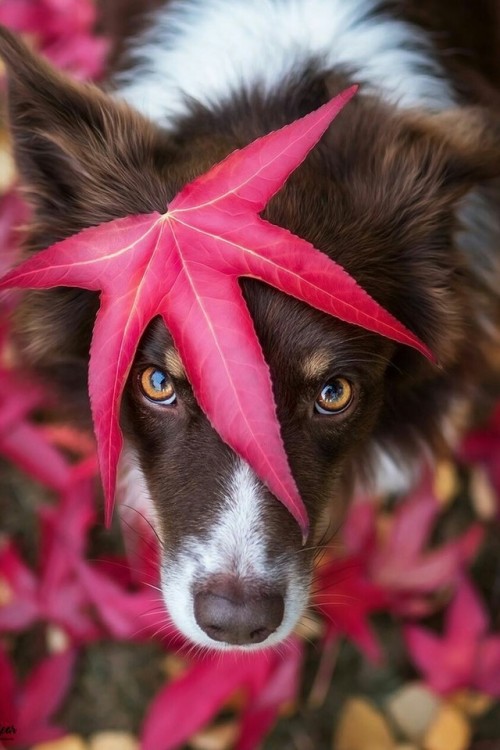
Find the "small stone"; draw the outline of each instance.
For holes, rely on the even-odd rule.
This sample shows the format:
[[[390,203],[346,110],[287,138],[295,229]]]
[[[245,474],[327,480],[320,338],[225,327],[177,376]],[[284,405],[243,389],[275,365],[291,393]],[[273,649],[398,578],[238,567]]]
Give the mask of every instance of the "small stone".
[[[94,734],[90,737],[89,744],[90,745],[89,750],[139,750],[139,743],[136,737],[130,733],[117,731],[108,731]]]
[[[72,734],[71,735],[67,735],[59,739],[33,745],[31,750],[88,750],[88,746],[82,737]]]
[[[437,715],[424,738],[422,745],[424,750],[468,750],[470,745],[471,733],[470,725],[462,712],[454,706],[450,704],[443,704],[440,708]]]
[[[387,708],[388,714],[406,738],[414,742],[419,743],[436,716],[442,701],[439,697],[421,683],[416,682],[408,684],[396,692],[387,702]]]
[[[388,725],[381,713],[367,700],[359,698],[352,698],[347,701],[341,714],[332,746],[334,750],[395,750],[395,743]]]
[[[235,745],[239,733],[237,722],[224,722],[197,733],[191,739],[189,744],[192,750],[231,750]]]
[[[59,653],[67,650],[71,644],[67,634],[59,627],[51,625],[47,628],[46,637],[48,651],[52,654]]]

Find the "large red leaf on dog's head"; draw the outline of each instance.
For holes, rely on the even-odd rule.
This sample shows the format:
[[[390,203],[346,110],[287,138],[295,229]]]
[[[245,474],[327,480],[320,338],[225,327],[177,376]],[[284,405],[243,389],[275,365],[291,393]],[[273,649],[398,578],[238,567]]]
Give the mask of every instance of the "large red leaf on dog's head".
[[[223,440],[248,462],[273,493],[293,513],[305,536],[309,522],[287,461],[276,416],[270,375],[237,280],[243,276],[259,279],[331,315],[410,346],[431,357],[426,346],[360,288],[342,268],[305,241],[261,219],[258,214],[298,166],[356,90],[354,86],[310,114],[236,152],[183,189],[169,205],[167,213],[126,217],[83,231],[39,253],[6,276],[0,286],[37,287],[72,286],[101,291],[101,304],[95,325],[90,359],[89,388],[107,502],[107,521],[111,513],[116,477],[116,467],[122,444],[118,416],[121,395],[140,338],[152,318],[161,314],[174,340],[199,403]]]

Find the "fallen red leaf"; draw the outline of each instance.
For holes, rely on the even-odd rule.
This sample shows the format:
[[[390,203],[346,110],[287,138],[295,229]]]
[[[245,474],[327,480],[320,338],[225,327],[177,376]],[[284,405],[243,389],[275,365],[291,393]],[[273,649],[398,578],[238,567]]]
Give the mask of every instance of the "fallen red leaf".
[[[428,348],[359,287],[343,269],[309,243],[276,226],[267,223],[258,216],[292,171],[299,165],[355,91],[354,86],[314,112],[236,152],[183,189],[169,205],[168,213],[127,217],[83,231],[35,255],[5,277],[0,286],[36,287],[74,286],[102,292],[93,338],[89,374],[89,387],[106,499],[106,519],[110,520],[116,481],[116,468],[122,445],[118,417],[121,394],[140,338],[151,319],[161,314],[179,351],[198,401],[222,439],[243,457],[295,517],[305,536],[308,524],[307,514],[288,465],[275,412],[270,375],[237,279],[243,276],[259,279],[327,313],[410,346],[432,358]]]
[[[63,729],[52,723],[52,719],[66,694],[71,682],[76,654],[75,650],[71,649],[45,658],[32,670],[22,686],[18,684],[10,660],[0,644],[0,671],[1,675],[0,702],[0,711],[2,725],[15,726],[15,734],[9,736],[8,747],[24,747],[58,738],[65,733]]]
[[[317,572],[312,597],[312,601],[327,620],[327,638],[340,634],[344,635],[355,644],[370,659],[375,662],[381,661],[382,655],[379,644],[373,632],[368,618],[371,613],[382,610],[387,606],[388,598],[382,587],[371,582],[366,574],[366,567],[364,559],[358,556],[352,556],[332,560],[321,566]]]
[[[462,688],[472,688],[500,698],[500,636],[488,636],[489,620],[482,603],[471,583],[464,578],[446,612],[444,631],[442,637],[420,626],[407,626],[404,631],[409,652],[417,667],[421,670],[430,686],[439,693],[447,693]]]
[[[138,591],[132,591],[117,583],[109,576],[100,571],[96,565],[91,565],[85,560],[76,558],[74,564],[81,584],[86,594],[88,602],[92,604],[100,620],[105,626],[106,632],[116,639],[143,640],[156,636],[166,644],[178,647],[185,644],[166,615],[159,589],[151,587],[145,587]]]
[[[58,506],[42,508],[38,511],[41,519],[41,535],[38,570],[34,571],[25,564],[12,542],[0,549],[0,576],[9,593],[10,598],[0,609],[0,632],[10,632],[29,627],[38,621],[59,625],[75,644],[95,639],[102,632],[89,611],[89,599],[74,569],[74,558],[83,556],[88,532],[94,516],[94,507],[91,483],[87,480],[75,484],[64,493]]]
[[[427,547],[432,530],[441,512],[439,504],[430,489],[428,481],[424,481],[422,486],[414,494],[403,500],[393,516],[391,529],[388,536],[372,554],[369,565],[371,579],[387,592],[392,598],[391,609],[401,614],[422,615],[429,611],[427,597],[446,586],[455,586],[467,564],[475,555],[484,536],[484,529],[478,524],[473,524],[460,536],[435,548]]]
[[[251,655],[230,652],[202,657],[197,661],[178,679],[168,684],[153,700],[144,724],[141,750],[173,750],[178,747],[209,721],[235,692],[241,690],[246,694],[247,706],[238,750],[248,750],[256,745],[251,744],[252,737],[260,738],[273,721],[280,706],[296,694],[301,651],[300,644],[294,638],[280,646],[280,652],[257,652]],[[252,729],[249,725],[252,715],[256,723]]]
[[[108,42],[93,33],[97,18],[95,3],[90,0],[37,0],[3,0],[0,4],[0,23],[20,33],[27,34],[40,50],[58,67],[69,72],[78,78],[94,78],[102,73],[105,59],[108,49]]]
[[[500,405],[497,405],[486,425],[476,429],[467,435],[463,441],[459,452],[459,456],[465,463],[480,464],[484,467],[489,477],[496,494],[497,498],[498,515],[500,515]]]
[[[362,562],[366,579],[386,595],[386,605],[395,613],[415,617],[428,615],[433,610],[433,596],[447,586],[456,586],[465,568],[475,556],[484,537],[484,528],[479,524],[473,524],[461,535],[439,546],[429,549],[428,542],[441,512],[441,508],[430,487],[430,479],[426,477],[419,488],[402,500],[390,519],[388,531],[383,538],[379,537],[377,526],[379,510],[374,502],[369,501],[356,503],[348,513],[343,535],[348,553]]]
[[[17,373],[0,368],[0,454],[14,463],[34,479],[55,490],[64,490],[71,481],[70,467],[58,451],[44,439],[41,429],[31,423],[27,417],[32,409],[40,405],[44,397],[43,389],[35,384],[29,383]]]
[[[274,655],[272,665],[263,684],[254,684],[253,693],[242,717],[239,739],[235,750],[253,750],[258,747],[272,727],[276,720],[280,709],[289,702],[297,698],[302,660],[302,645],[296,638],[291,638],[280,646],[280,651]]]

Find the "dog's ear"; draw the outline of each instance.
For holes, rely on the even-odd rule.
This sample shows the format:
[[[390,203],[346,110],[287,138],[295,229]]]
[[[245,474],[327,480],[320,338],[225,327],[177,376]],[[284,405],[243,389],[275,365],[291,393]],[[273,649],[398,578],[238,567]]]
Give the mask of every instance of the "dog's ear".
[[[137,113],[90,84],[78,83],[61,74],[7,30],[0,28],[0,56],[6,65],[8,85],[8,112],[16,159],[22,180],[35,209],[35,218],[40,226],[46,224],[53,236],[44,238],[45,243],[76,231],[89,223],[93,224],[133,212],[140,213],[164,208],[167,200],[158,173],[158,163],[167,164],[169,145],[165,135]]]
[[[434,288],[430,283],[438,263],[428,264],[427,287],[436,309],[442,308],[443,316],[435,316],[435,321],[446,320],[445,309],[448,314],[448,322],[440,335],[443,366],[454,359],[453,317],[450,311],[454,309],[450,302],[452,291],[457,309],[455,320],[462,320],[463,339],[468,325],[470,334],[473,320],[491,320],[496,313],[500,274],[497,249],[500,238],[500,219],[498,212],[500,197],[500,116],[498,111],[472,106],[464,106],[433,114],[407,113],[409,137],[414,139],[414,165],[420,163],[423,174],[427,172],[431,199],[423,200],[419,224],[426,220],[445,230],[448,221],[453,244],[444,255],[435,255],[444,266],[448,265],[448,276],[441,285]]]
[[[374,297],[429,345],[443,367],[451,367],[462,355],[463,342],[469,338],[470,322],[486,315],[484,308],[492,297],[492,287],[500,283],[498,268],[494,279],[493,271],[499,234],[496,206],[487,204],[496,179],[488,186],[488,196],[483,197],[488,181],[500,174],[500,127],[496,120],[478,108],[458,108],[451,112],[431,114],[389,108],[374,99],[360,97],[342,116],[350,127],[333,127],[327,136],[334,186],[332,193],[330,221],[333,228],[330,243],[337,259]],[[413,363],[405,369],[414,371]]]
[[[466,408],[473,384],[489,376],[488,371],[498,347],[500,268],[498,249],[500,238],[500,118],[480,108],[465,107],[434,114],[415,112],[398,113],[399,127],[384,144],[384,150],[379,150],[384,192],[369,217],[372,224],[377,223],[377,212],[382,216],[387,238],[385,250],[379,249],[379,273],[392,281],[390,300],[392,311],[428,344],[438,359],[440,367],[436,370],[409,348],[399,347],[387,376],[383,411],[378,423],[374,444],[386,447],[398,465],[404,465],[404,457],[414,458],[425,444],[444,454],[466,425]]]
[[[431,114],[419,112],[410,112],[405,117],[409,128],[421,138],[427,139],[434,149],[439,149],[443,156],[442,162],[443,166],[442,179],[443,187],[455,191],[459,196],[478,183],[500,176],[500,112],[479,107],[470,106],[453,108],[439,113]]]
[[[174,161],[170,140],[166,134],[130,108],[92,85],[76,82],[56,70],[9,31],[0,28],[0,57],[5,63],[8,86],[8,114],[15,156],[23,187],[33,208],[26,248],[29,252],[39,250],[86,227],[126,215],[164,210],[171,197],[170,168]],[[48,291],[32,291],[27,293],[17,311],[15,326],[17,341],[24,354],[24,361],[49,381],[57,384],[70,402],[86,405],[86,380],[88,349],[98,302],[95,294],[80,290],[59,288]]]

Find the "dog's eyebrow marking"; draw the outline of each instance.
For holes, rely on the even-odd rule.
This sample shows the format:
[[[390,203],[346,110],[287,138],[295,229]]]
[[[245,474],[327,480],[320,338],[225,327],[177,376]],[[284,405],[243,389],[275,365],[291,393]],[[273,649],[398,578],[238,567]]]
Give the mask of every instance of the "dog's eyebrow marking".
[[[326,350],[319,350],[304,358],[301,363],[302,373],[307,380],[316,380],[328,374],[331,366],[331,354]]]
[[[183,365],[179,355],[177,351],[174,347],[169,347],[165,353],[165,361],[166,367],[169,373],[174,377],[180,379],[186,379],[186,373]]]

